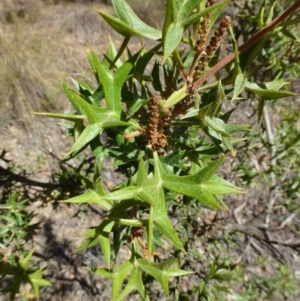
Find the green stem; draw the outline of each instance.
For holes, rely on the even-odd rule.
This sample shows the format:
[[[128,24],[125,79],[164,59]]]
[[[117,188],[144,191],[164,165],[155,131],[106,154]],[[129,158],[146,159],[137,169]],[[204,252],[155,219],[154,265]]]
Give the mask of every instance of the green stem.
[[[148,262],[152,261],[151,260],[152,251],[153,237],[153,223],[154,215],[153,217],[154,211],[154,207],[152,206],[150,206],[149,218],[148,227],[148,232],[147,230],[148,238]]]

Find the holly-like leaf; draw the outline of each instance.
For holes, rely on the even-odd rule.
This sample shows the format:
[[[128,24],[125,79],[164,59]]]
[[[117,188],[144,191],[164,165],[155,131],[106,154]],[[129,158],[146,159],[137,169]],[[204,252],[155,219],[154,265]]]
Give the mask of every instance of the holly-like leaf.
[[[168,218],[164,195],[160,173],[157,162],[158,158],[156,153],[154,153],[155,168],[153,177],[149,179],[147,176],[148,175],[147,170],[144,163],[141,158],[140,161],[138,173],[137,186],[139,188],[139,192],[138,197],[148,202],[151,206],[149,217],[148,231],[148,255],[151,256],[151,251],[153,232],[153,223],[157,228],[157,229],[179,249],[184,250],[183,246],[177,235],[175,230]]]
[[[118,16],[118,19],[105,12],[100,10],[96,10],[104,19],[109,25],[122,35],[126,37],[130,37],[136,35],[143,36],[153,40],[157,40],[161,38],[161,32],[154,28],[149,26],[145,23],[136,15],[128,4],[123,0],[113,0],[113,4],[116,12]]]
[[[44,268],[28,275],[28,280],[34,292],[35,297],[36,297],[38,300],[40,296],[39,287],[42,286],[49,286],[53,285],[47,280],[41,278],[46,268]]]
[[[177,261],[173,259],[170,259],[160,263],[150,263],[142,258],[138,259],[138,261],[137,259],[139,268],[156,279],[161,285],[166,293],[167,294],[169,294],[169,291],[168,278],[171,277],[181,276],[190,274],[193,272],[186,271],[179,269],[175,269],[170,267]]]
[[[138,291],[142,298],[142,300],[149,301],[149,297],[147,296],[145,288],[143,283],[142,276],[142,272],[140,269],[136,268],[132,270],[131,275],[127,284],[124,289],[119,295],[116,299],[116,301],[120,301],[127,297],[130,293],[134,291]]]
[[[9,286],[2,289],[1,288],[1,292],[5,292],[10,293],[10,301],[16,300],[15,299],[15,295],[19,293],[21,284],[25,282],[30,284],[33,290],[36,297],[37,298],[39,298],[39,287],[42,286],[48,286],[52,284],[50,282],[46,280],[41,278],[46,268],[41,269],[29,274],[28,273],[29,263],[34,252],[33,248],[26,256],[27,257],[19,259],[17,264],[18,266],[18,270],[13,272],[15,273],[14,278],[13,284]]]
[[[19,264],[22,269],[24,269],[24,271],[27,269],[29,262],[34,252],[34,249],[32,249],[26,256],[25,258],[21,258],[19,261]]]
[[[96,70],[98,77],[101,82],[103,86],[105,97],[107,104],[108,109],[114,112],[119,116],[120,116],[122,110],[121,103],[121,93],[122,87],[127,78],[129,73],[133,67],[140,54],[139,52],[133,56],[120,67],[118,68],[116,72],[111,71],[105,64],[101,64],[98,59],[97,56],[93,50],[90,50],[90,55],[91,59],[90,60],[94,62],[94,66]]]
[[[189,176],[180,176],[170,175],[165,172],[160,162],[158,160],[158,165],[160,172],[162,181],[162,185],[169,190],[197,199],[202,205],[211,209],[223,210],[226,209],[226,205],[218,200],[220,199],[214,197],[212,193],[205,187],[205,183],[213,176],[222,162],[223,158],[219,158],[219,159],[213,162],[209,165],[196,174]]]
[[[84,113],[87,117],[90,123],[80,135],[73,145],[71,150],[65,157],[65,158],[69,156],[73,153],[79,150],[85,146],[90,142],[106,128],[113,127],[124,126],[135,125],[135,121],[129,122],[123,121],[121,117],[121,112],[119,114],[112,110],[107,109],[92,105],[88,103],[75,92],[70,89],[67,85],[64,85],[66,91],[68,89],[68,95],[72,98],[73,104],[77,107],[79,111]]]
[[[103,207],[108,210],[110,210],[112,207],[114,203],[110,200],[107,200],[102,196],[91,190],[83,194],[69,199],[62,202],[71,203],[79,203],[96,204]]]
[[[110,267],[110,261],[111,255],[110,240],[109,235],[115,223],[114,221],[108,220],[103,220],[100,225],[95,228],[90,230],[84,234],[84,235],[88,237],[76,250],[78,251],[86,249],[93,246],[98,243],[100,244],[101,248],[104,258],[107,263],[109,269]]]
[[[283,90],[279,90],[283,85],[288,84],[282,81],[274,81],[272,82],[268,82],[259,84],[255,83],[249,83],[245,86],[246,90],[250,91],[256,94],[262,98],[264,100],[278,99],[297,95],[297,94],[292,92]]]
[[[134,269],[134,266],[132,262],[130,261],[128,261],[121,265],[115,265],[113,272],[113,276],[112,297],[113,301],[118,300],[118,295],[124,280],[129,273]]]
[[[79,95],[71,89],[65,84],[63,82],[64,91],[68,91],[68,96],[72,99],[72,103],[74,107],[78,108],[79,111],[86,115],[88,119],[91,124],[96,123],[101,124],[103,128],[121,126],[127,126],[131,124],[122,120],[119,114],[115,111],[104,108],[101,108],[97,106],[92,105],[88,103]],[[120,102],[120,99],[117,100]]]

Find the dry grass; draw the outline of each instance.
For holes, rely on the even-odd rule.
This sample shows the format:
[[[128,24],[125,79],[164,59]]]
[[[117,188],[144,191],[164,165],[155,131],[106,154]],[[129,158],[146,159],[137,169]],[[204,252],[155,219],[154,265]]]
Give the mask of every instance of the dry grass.
[[[13,26],[12,30],[1,32],[0,39],[1,46],[0,55],[2,63],[0,67],[0,87],[1,85],[0,95],[1,101],[4,106],[6,112],[10,111],[16,116],[24,118],[28,110],[33,110],[47,107],[51,104],[51,100],[50,96],[57,94],[57,89],[53,83],[55,76],[54,72],[49,71],[54,67],[51,61],[50,49],[39,39],[38,32],[28,35],[31,24],[22,22],[18,22],[10,26]],[[46,75],[50,75],[48,79]]]
[[[12,117],[26,123],[33,119],[30,110],[61,110],[66,107],[67,102],[61,91],[60,83],[57,77],[67,80],[70,76],[77,77],[92,77],[84,74],[88,69],[85,52],[89,42],[94,48],[102,43],[106,43],[107,39],[103,37],[103,30],[101,24],[101,19],[91,7],[86,5],[49,6],[44,4],[39,0],[27,0],[25,8],[21,6],[19,0],[5,0],[2,4],[6,11],[9,11],[12,17],[11,22],[0,26],[0,96],[1,106],[0,113],[2,125],[7,123]],[[20,15],[19,10],[25,12]]]
[[[95,7],[112,12],[113,8],[104,4],[101,0],[92,2],[88,1],[81,3],[73,3],[58,0],[57,5],[49,5],[52,1],[30,0],[2,0],[0,4],[0,16],[3,11],[0,30],[0,101],[1,105],[0,114],[0,125],[8,124],[13,117],[23,124],[29,124],[32,120],[31,110],[44,111],[60,111],[67,108],[68,102],[62,92],[58,77],[68,81],[69,77],[82,78],[88,81],[94,77],[89,73],[89,68],[86,58],[85,51],[90,44],[94,49],[106,50],[110,34],[117,46],[123,38],[112,31],[109,27],[93,9]],[[141,18],[150,25],[158,27],[162,25],[162,15],[164,1],[150,1],[142,2],[138,0],[130,0],[129,3]]]

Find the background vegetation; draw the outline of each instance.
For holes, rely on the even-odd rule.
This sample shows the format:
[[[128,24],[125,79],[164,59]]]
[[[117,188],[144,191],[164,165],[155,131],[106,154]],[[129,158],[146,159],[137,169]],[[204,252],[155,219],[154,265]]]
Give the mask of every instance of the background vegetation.
[[[79,266],[93,261],[100,251],[85,252],[75,257],[72,253],[74,246],[69,240],[58,240],[58,232],[75,226],[71,223],[62,228],[58,220],[67,219],[59,212],[70,208],[56,202],[81,190],[77,176],[81,170],[86,174],[90,173],[89,154],[66,165],[58,165],[63,153],[69,146],[68,142],[61,141],[60,133],[49,121],[43,122],[29,114],[30,110],[41,111],[71,111],[56,77],[89,80],[92,76],[86,61],[85,51],[89,42],[96,49],[106,49],[109,40],[108,32],[117,44],[120,40],[90,7],[95,6],[111,12],[111,7],[102,2],[74,1],[29,0],[25,2],[5,0],[1,2],[0,21],[0,88],[0,134],[1,148],[9,152],[1,155],[1,218],[0,223],[2,231],[0,238],[2,261],[17,269],[15,256],[25,257],[34,246],[32,273],[48,265],[45,276],[54,286],[41,288],[41,300],[57,300],[58,295],[64,300],[79,300],[84,296],[88,300],[98,300],[97,294],[104,286],[101,281],[79,271]],[[212,286],[223,292],[228,300],[298,300],[300,264],[299,259],[299,230],[300,226],[299,211],[300,184],[299,143],[300,126],[299,121],[300,102],[298,97],[268,102],[261,122],[257,123],[257,99],[250,93],[242,96],[247,100],[235,114],[236,121],[251,124],[254,130],[250,139],[239,147],[247,147],[247,152],[239,152],[225,162],[221,172],[229,181],[243,187],[247,193],[241,196],[228,197],[225,201],[231,213],[217,215],[207,210],[195,213],[187,223],[186,243],[199,250],[182,259],[182,266],[200,271],[198,277],[205,280],[197,287],[189,285],[190,281],[183,277],[177,287],[175,280],[171,286],[172,298],[186,298],[197,291],[205,296]],[[299,93],[299,33],[297,29],[267,41],[257,63],[267,65],[252,81],[267,81],[279,77],[291,82],[290,89]],[[256,11],[260,8],[252,1],[233,1],[228,11],[232,15],[235,36],[240,43],[257,31],[261,25]],[[156,26],[161,26],[163,1],[128,1],[146,23]],[[86,206],[69,214],[79,221],[96,218],[99,214],[93,206]],[[48,211],[56,215],[57,220],[51,216],[39,225],[40,230],[35,231],[32,209],[38,214],[37,221]],[[45,235],[48,246],[56,242],[58,250],[45,251],[44,247],[37,247],[43,240],[36,234]],[[149,284],[153,289],[153,300],[165,297],[149,279]],[[27,286],[26,293],[18,295],[21,300],[35,299]],[[276,14],[288,5],[288,1],[277,1]],[[271,235],[264,230],[264,223],[269,223],[273,230]],[[45,147],[45,133],[55,136],[51,140]],[[108,170],[107,183],[118,181],[111,176]],[[10,283],[6,276],[1,282],[2,288]],[[82,231],[82,222],[74,222],[78,231]],[[266,9],[270,9],[271,1],[266,1]],[[58,270],[64,270],[66,275],[59,275]],[[92,288],[96,282],[96,293]],[[18,203],[26,198],[28,202]],[[45,198],[51,205],[45,205]],[[229,49],[223,46],[224,53]],[[32,145],[32,139],[38,140]],[[41,285],[49,284],[41,281]],[[292,35],[294,40],[288,40]]]

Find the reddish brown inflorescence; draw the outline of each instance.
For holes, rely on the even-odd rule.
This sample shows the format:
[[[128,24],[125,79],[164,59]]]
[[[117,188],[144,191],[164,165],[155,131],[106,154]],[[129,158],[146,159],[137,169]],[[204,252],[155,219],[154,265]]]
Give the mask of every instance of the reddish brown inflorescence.
[[[163,128],[161,122],[160,124],[159,107],[159,103],[161,99],[160,93],[156,93],[151,100],[151,102],[149,108],[149,122],[145,132],[148,141],[151,146],[152,150],[156,151],[164,147],[167,143],[167,139],[163,131]]]
[[[219,27],[215,32],[213,37],[211,38],[210,43],[206,48],[205,51],[202,56],[199,64],[196,69],[196,73],[201,73],[205,68],[208,64],[209,60],[211,59],[219,45],[220,41],[231,21],[230,17],[229,16],[225,16],[221,23]]]

